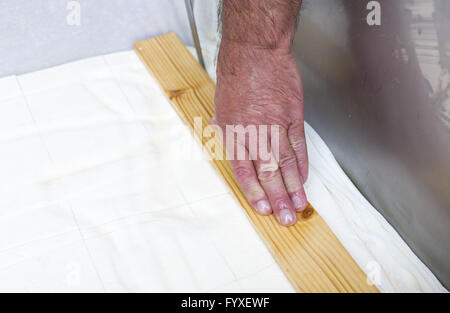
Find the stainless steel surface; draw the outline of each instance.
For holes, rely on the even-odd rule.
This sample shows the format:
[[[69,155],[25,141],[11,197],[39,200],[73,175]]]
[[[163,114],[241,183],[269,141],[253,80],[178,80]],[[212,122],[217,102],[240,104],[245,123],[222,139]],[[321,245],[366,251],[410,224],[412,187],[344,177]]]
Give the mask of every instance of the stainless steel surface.
[[[368,0],[305,0],[294,49],[303,76],[306,107],[306,118],[330,146],[342,167],[367,198],[389,221],[419,257],[434,273],[446,287],[450,287],[450,11],[450,0],[381,0],[381,26],[369,26],[366,21]]]
[[[196,26],[193,8],[191,0],[185,0],[185,3],[189,21],[193,39],[197,54],[200,65],[206,70],[206,69],[201,48],[199,37]]]

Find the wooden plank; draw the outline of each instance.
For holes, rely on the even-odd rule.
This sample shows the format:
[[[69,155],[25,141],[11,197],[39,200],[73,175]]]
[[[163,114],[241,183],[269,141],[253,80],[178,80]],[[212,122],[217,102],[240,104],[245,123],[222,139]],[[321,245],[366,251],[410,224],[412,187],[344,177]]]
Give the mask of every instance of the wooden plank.
[[[288,228],[280,226],[273,215],[269,217],[263,217],[255,213],[251,206],[247,201],[234,176],[229,161],[213,160],[213,164],[216,169],[225,180],[244,209],[253,225],[288,279],[296,290],[300,292],[378,292],[377,288],[366,283],[366,276],[317,212],[310,205],[301,215],[299,212],[297,225]],[[135,43],[136,50],[141,59],[159,83],[181,117],[190,127],[194,128],[194,117],[202,117],[204,126],[208,125],[214,113],[214,102],[215,84],[201,67],[176,35],[172,33]],[[201,141],[203,145],[208,138]]]

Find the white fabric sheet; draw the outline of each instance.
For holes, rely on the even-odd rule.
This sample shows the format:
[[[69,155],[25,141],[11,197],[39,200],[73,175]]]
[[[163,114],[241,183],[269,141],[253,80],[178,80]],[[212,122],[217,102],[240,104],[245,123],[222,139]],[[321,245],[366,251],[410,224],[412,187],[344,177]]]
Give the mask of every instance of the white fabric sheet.
[[[0,79],[0,291],[89,291],[93,292],[136,291],[293,291],[226,186],[205,159],[194,159],[201,153],[188,129],[184,126],[155,82],[133,51],[92,58],[29,74]],[[363,197],[341,170],[326,145],[312,128],[306,125],[310,162],[310,177],[306,185],[308,199],[313,204],[361,267],[382,291],[446,291],[385,220]]]

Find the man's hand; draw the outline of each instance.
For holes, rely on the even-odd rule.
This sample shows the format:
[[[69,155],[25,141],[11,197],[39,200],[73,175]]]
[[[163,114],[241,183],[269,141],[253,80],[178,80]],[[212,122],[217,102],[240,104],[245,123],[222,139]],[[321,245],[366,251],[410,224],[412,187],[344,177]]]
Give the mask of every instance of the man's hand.
[[[293,225],[296,221],[296,212],[306,208],[307,202],[303,187],[308,175],[308,164],[304,131],[303,96],[301,78],[294,58],[291,52],[291,47],[297,14],[300,7],[301,0],[225,0],[223,4],[223,36],[219,53],[217,75],[218,79],[215,102],[215,123],[220,126],[225,134],[227,125],[256,125],[259,131],[261,125],[279,125],[279,134],[268,134],[278,138],[267,138],[278,140],[280,153],[269,160],[260,157],[260,149],[250,150],[246,139],[245,144],[235,139],[234,146],[244,145],[246,149],[245,160],[232,159],[231,162],[235,175],[247,198],[257,212],[263,215],[274,213],[281,224],[287,226]]]

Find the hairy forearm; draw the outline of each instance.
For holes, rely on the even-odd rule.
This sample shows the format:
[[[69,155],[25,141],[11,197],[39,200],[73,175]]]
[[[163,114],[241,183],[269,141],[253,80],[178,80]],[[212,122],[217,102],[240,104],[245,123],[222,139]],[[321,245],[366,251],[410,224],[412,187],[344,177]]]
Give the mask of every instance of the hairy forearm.
[[[297,19],[301,6],[302,0],[222,0],[222,40],[237,42],[241,44],[273,49],[290,49],[293,40]]]

